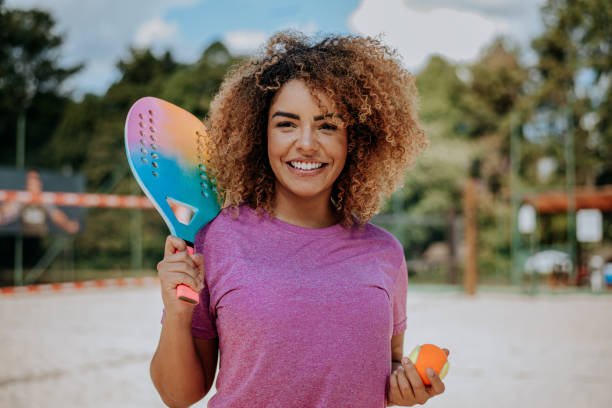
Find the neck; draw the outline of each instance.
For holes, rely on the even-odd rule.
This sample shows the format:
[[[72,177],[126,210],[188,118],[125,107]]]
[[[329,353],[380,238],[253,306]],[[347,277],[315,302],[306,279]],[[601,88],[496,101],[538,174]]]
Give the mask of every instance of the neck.
[[[307,228],[324,228],[336,224],[338,219],[332,208],[329,194],[315,198],[306,200],[302,198],[287,195],[277,189],[276,193],[274,209],[275,217],[280,220],[291,224]]]

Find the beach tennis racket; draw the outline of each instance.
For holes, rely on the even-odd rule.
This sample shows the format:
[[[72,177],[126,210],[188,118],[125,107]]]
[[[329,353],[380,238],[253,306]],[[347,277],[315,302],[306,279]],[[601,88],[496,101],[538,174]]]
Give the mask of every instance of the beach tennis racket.
[[[166,101],[152,97],[144,97],[135,102],[127,116],[125,126],[125,144],[128,162],[134,176],[141,188],[160,214],[172,234],[186,241],[189,253],[193,255],[193,245],[197,232],[217,215],[220,209],[217,199],[216,180],[204,164],[208,158],[205,141],[208,136],[203,122],[188,112]],[[195,304],[199,303],[199,294],[186,285],[181,284],[177,286],[177,298]]]

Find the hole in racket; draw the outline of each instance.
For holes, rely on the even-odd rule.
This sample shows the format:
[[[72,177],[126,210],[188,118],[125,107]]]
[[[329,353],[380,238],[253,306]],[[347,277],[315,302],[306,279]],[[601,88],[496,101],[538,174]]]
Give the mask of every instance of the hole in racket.
[[[196,210],[195,208],[185,203],[183,203],[170,197],[165,197],[176,218],[181,224],[188,225],[192,220]]]

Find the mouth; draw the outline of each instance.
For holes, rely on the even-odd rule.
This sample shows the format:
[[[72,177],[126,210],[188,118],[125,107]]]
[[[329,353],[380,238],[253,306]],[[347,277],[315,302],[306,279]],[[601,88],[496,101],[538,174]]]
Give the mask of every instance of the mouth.
[[[318,162],[293,161],[286,162],[291,168],[303,171],[314,171],[319,170],[323,168],[328,165],[328,163]]]
[[[312,176],[316,176],[324,172],[329,163],[317,162],[293,161],[286,162],[287,166],[291,173],[297,176],[304,177]]]

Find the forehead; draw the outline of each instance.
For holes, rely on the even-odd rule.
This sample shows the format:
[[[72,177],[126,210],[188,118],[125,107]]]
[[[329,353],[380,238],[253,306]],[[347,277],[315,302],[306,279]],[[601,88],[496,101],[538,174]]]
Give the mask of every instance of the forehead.
[[[281,87],[276,93],[272,101],[270,110],[277,106],[290,107],[297,109],[309,109],[322,110],[329,111],[334,105],[333,101],[324,93],[314,89],[302,80],[290,80]]]

